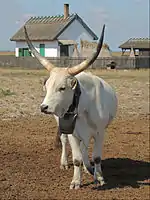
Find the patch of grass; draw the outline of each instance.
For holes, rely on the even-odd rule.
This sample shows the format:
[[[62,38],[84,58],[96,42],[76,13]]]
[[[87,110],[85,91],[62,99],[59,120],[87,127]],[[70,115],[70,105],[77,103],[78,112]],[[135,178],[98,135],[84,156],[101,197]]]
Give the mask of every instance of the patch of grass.
[[[0,97],[11,96],[12,95],[16,95],[16,93],[11,91],[12,90],[8,89],[4,90],[5,89],[0,88]]]

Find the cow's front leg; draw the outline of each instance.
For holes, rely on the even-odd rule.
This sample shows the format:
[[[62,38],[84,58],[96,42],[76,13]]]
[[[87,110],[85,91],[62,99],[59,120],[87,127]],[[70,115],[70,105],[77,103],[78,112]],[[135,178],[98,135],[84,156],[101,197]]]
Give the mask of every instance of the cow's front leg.
[[[65,134],[61,134],[60,138],[62,145],[61,161],[60,169],[68,169],[68,165],[67,154],[67,135]]]
[[[81,170],[82,160],[82,156],[80,148],[80,140],[74,136],[73,135],[69,135],[68,137],[70,145],[72,150],[72,154],[74,167],[74,173],[72,181],[70,185],[70,189],[79,189],[81,185]]]
[[[60,147],[62,148],[61,156],[60,165],[60,169],[68,169],[67,153],[67,147],[66,149],[67,145],[66,147],[67,143],[67,135],[63,134],[60,133],[59,126],[59,119],[55,114],[54,116],[58,127],[56,140],[55,145],[57,148]],[[62,146],[61,144],[60,146],[60,142],[61,141]],[[59,138],[60,140],[59,142]]]

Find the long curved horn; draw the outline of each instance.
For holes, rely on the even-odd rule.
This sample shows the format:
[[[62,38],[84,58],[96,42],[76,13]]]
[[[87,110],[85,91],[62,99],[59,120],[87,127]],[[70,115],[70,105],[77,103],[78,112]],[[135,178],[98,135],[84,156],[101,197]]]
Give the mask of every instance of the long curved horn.
[[[105,25],[104,23],[100,39],[99,40],[97,47],[96,52],[93,53],[91,57],[81,63],[80,64],[70,68],[68,68],[68,73],[72,75],[75,75],[81,72],[86,69],[95,61],[99,54],[103,44],[104,35]]]
[[[31,42],[28,35],[26,27],[24,25],[24,29],[26,41],[29,47],[29,48],[33,54],[44,67],[49,71],[51,71],[51,69],[55,67],[52,63],[51,63],[45,58],[40,55],[40,54],[35,48]]]

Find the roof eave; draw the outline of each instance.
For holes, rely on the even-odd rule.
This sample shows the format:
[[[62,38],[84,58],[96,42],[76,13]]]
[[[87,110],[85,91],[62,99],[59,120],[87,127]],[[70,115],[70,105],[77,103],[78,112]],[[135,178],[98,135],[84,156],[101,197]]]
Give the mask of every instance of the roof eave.
[[[132,46],[125,46],[127,47],[121,46],[117,47],[119,48],[124,49],[132,49],[130,48],[137,49],[150,49],[150,47],[144,46],[140,47],[131,45]]]
[[[46,39],[42,38],[44,39],[29,39],[32,41],[54,41],[56,39]],[[17,39],[13,38],[15,39],[11,38],[10,41],[12,41],[19,42],[20,40],[20,42],[25,41],[27,40],[25,39]]]

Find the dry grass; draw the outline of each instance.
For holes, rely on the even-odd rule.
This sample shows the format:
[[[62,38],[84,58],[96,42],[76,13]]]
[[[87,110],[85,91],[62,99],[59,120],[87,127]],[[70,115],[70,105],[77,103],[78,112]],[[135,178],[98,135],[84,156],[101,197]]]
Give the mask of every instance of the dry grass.
[[[114,70],[96,69],[90,69],[85,71],[93,73],[96,75],[106,77],[115,78],[116,76],[120,77],[122,76],[128,78],[133,77],[137,78],[138,77],[140,78],[145,77],[147,80],[149,77],[150,71],[149,69],[133,70]],[[11,68],[7,68],[1,67],[0,70],[0,74],[3,75],[34,75],[39,76],[46,75],[48,74],[46,70],[44,69],[28,69],[15,67]]]
[[[44,78],[49,75],[45,69],[40,70],[14,69],[4,69],[0,68],[0,77],[1,83],[0,87],[5,91],[11,91],[9,92],[16,95],[4,95],[3,98],[0,98],[0,116],[3,118],[17,117],[21,116],[41,114],[39,110],[39,107],[44,97],[44,93],[42,90],[42,85]],[[122,117],[126,114],[134,116],[135,115],[147,113],[149,112],[148,102],[149,98],[148,94],[149,90],[149,70],[130,70],[126,71],[120,70],[115,71],[107,70],[87,70],[101,77],[109,83],[110,83],[112,87],[116,90],[119,101],[119,107],[118,116]]]
[[[13,51],[0,51],[0,55],[15,55],[15,52]],[[120,51],[116,52],[112,52],[112,55],[115,56],[121,56],[122,54],[122,52]],[[124,56],[125,55],[129,55],[129,52],[125,52]]]
[[[15,55],[15,52],[13,51],[0,51],[0,55]]]
[[[120,51],[116,52],[118,51],[114,52],[110,52],[112,53],[112,56],[118,56],[116,57],[122,56],[122,52]],[[125,56],[129,56],[130,52],[128,51],[127,50],[124,54]]]

